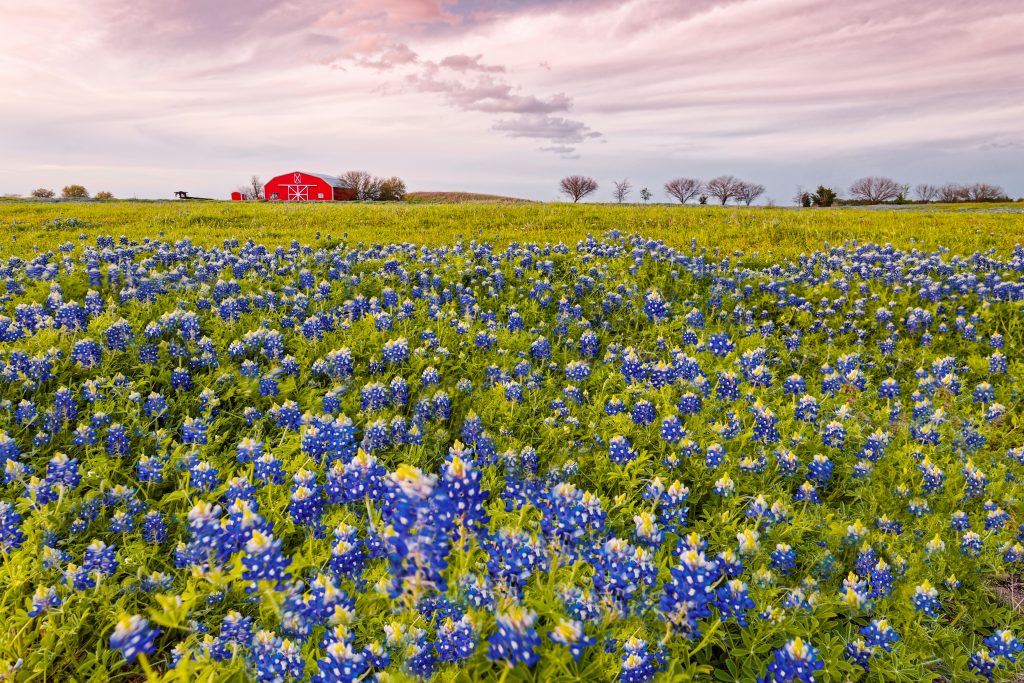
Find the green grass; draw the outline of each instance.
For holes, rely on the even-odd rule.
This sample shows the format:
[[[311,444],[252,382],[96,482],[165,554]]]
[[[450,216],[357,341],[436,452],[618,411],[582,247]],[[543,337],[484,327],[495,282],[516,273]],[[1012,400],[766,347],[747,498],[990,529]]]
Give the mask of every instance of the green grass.
[[[868,208],[816,209],[689,207],[664,205],[546,204],[313,204],[163,201],[46,202],[8,201],[0,202],[0,256],[31,255],[33,245],[45,251],[85,233],[90,239],[102,233],[134,239],[157,238],[162,230],[166,239],[189,238],[199,245],[217,244],[228,238],[249,239],[271,246],[297,240],[310,242],[317,231],[338,238],[347,232],[351,242],[408,241],[427,245],[474,237],[503,245],[512,241],[575,242],[588,233],[598,234],[611,229],[634,232],[680,247],[695,237],[703,247],[789,257],[853,239],[932,249],[943,245],[963,254],[995,247],[1001,254],[1024,242],[1024,214],[1015,212],[1020,205],[940,205],[896,209]],[[87,224],[85,228],[45,228],[56,217],[79,219]]]

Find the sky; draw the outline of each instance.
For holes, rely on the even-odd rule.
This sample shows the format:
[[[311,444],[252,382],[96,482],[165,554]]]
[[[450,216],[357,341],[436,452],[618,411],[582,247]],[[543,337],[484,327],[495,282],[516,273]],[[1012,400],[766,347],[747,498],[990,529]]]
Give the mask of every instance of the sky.
[[[484,192],[546,200],[556,200],[558,178],[575,173],[593,176],[601,185],[593,200],[611,201],[612,180],[626,178],[667,202],[661,186],[675,176],[707,178],[726,173],[766,185],[765,201],[789,204],[797,186],[831,185],[842,191],[859,176],[885,174],[908,184],[982,181],[1000,184],[1013,196],[1024,196],[1024,7],[1020,0],[627,0],[65,0],[0,0],[0,195],[75,182],[122,197],[161,198],[183,188],[194,195],[225,198],[253,174],[266,178],[296,170],[335,174],[356,168],[404,178],[410,190]]]

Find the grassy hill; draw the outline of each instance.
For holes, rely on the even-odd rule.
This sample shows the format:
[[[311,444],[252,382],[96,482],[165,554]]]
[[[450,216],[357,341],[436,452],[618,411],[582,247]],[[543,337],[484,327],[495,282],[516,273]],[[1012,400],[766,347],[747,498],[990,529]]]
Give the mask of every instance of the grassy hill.
[[[489,194],[462,192],[427,191],[425,192],[410,192],[405,195],[405,201],[409,203],[423,204],[464,203],[536,203],[532,200]]]

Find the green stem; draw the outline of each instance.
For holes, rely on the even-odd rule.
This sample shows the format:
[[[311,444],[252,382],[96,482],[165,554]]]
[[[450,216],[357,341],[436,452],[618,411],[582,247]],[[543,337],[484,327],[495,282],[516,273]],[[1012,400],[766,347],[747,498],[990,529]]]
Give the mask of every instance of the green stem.
[[[139,654],[138,659],[146,675],[147,682],[152,682],[159,681],[160,677],[158,675],[152,668],[148,660],[148,657],[144,654]]]

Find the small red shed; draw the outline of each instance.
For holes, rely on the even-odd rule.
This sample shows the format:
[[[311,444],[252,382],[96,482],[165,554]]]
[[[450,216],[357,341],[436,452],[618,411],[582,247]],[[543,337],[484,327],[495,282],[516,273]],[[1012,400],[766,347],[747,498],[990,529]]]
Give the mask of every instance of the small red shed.
[[[355,192],[348,183],[336,177],[328,175],[303,172],[292,172],[271,178],[264,186],[264,197],[270,201],[343,201],[355,199]]]

